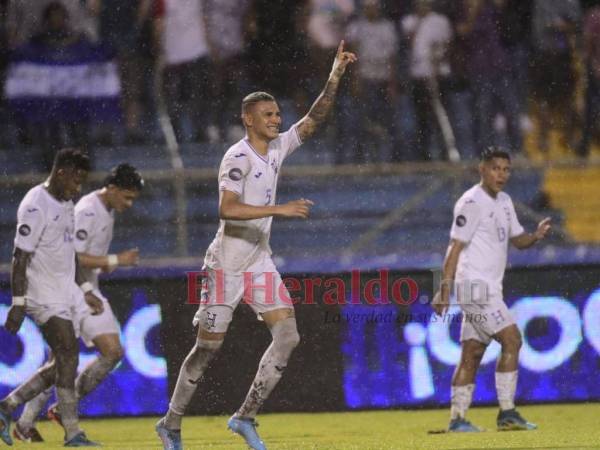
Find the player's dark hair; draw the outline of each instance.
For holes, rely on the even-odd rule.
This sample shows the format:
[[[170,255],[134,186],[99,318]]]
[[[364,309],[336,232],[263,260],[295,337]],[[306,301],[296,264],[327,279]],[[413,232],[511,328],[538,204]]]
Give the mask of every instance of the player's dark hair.
[[[54,159],[53,170],[64,168],[70,168],[78,170],[82,170],[88,172],[91,170],[91,165],[89,157],[82,150],[71,148],[66,148],[57,152]]]
[[[135,167],[127,163],[122,163],[112,169],[110,173],[106,178],[104,182],[104,186],[113,185],[121,189],[141,191],[144,185],[144,181],[143,179]]]
[[[509,152],[501,148],[492,146],[485,149],[481,154],[479,159],[483,162],[488,162],[495,158],[501,158],[506,160],[511,161],[511,158]]]
[[[257,91],[249,94],[243,98],[242,103],[242,114],[246,113],[250,106],[261,101],[269,101],[276,102],[275,98],[270,94],[266,92],[261,91]]]

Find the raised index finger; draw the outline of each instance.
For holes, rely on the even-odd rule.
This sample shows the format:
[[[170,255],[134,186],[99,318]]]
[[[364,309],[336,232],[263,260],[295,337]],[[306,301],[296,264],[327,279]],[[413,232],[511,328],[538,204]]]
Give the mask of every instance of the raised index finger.
[[[337,58],[339,58],[343,52],[344,44],[344,40],[341,40],[337,50],[336,57]]]

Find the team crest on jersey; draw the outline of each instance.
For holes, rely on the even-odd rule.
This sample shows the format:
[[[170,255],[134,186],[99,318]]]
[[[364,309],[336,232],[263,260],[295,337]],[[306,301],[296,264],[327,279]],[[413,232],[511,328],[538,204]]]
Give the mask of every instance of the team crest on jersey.
[[[22,224],[18,229],[18,233],[22,236],[28,236],[31,232],[31,228],[26,224]]]
[[[235,181],[238,181],[242,179],[242,171],[238,168],[233,168],[228,172],[228,176],[231,180]]]
[[[82,229],[81,229],[77,231],[76,234],[77,239],[82,241],[87,239],[88,234],[86,230]]]
[[[467,220],[465,216],[463,215],[459,215],[458,217],[457,215],[456,222],[455,220],[457,226],[462,227],[466,224]]]

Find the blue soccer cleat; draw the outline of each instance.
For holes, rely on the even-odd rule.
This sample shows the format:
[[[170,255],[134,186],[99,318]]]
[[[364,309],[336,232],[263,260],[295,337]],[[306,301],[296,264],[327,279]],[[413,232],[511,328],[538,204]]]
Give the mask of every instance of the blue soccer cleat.
[[[448,432],[481,432],[482,430],[475,426],[465,419],[460,417],[450,421],[448,428]]]
[[[233,432],[238,434],[244,438],[249,447],[255,450],[266,450],[266,447],[256,432],[257,423],[254,419],[248,418],[236,417],[234,414],[228,421],[228,428]]]
[[[64,443],[64,447],[100,447],[100,444],[92,441],[88,439],[84,432],[79,432],[73,437],[69,440]]]
[[[497,427],[498,431],[505,431],[528,430],[533,430],[537,429],[537,425],[534,424],[527,421],[513,408],[513,409],[501,411],[498,413],[497,420]]]
[[[157,433],[162,441],[164,450],[183,450],[180,430],[171,430],[167,428],[164,423],[164,418],[161,418],[155,427]]]
[[[0,431],[0,438],[3,442],[9,446],[12,446],[13,441],[10,435],[10,425],[11,419],[9,415],[4,413],[0,409],[0,425],[2,428]]]

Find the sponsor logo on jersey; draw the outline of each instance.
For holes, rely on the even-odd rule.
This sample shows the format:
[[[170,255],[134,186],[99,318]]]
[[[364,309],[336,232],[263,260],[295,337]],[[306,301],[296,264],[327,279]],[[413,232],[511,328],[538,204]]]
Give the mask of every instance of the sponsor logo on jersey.
[[[39,208],[32,207],[34,208],[28,208],[27,211],[28,213],[32,213],[39,210],[37,209]]]
[[[256,179],[260,178],[261,174],[262,176],[262,172],[259,172],[254,175]]]
[[[87,239],[88,234],[86,230],[82,229],[81,229],[77,231],[76,234],[77,239],[82,241]]]
[[[95,213],[93,212],[87,212],[84,214],[86,217],[90,217],[95,215]]]
[[[458,217],[457,215],[456,222],[455,220],[457,226],[462,227],[466,224],[467,220],[465,216],[463,215],[459,215]]]
[[[235,181],[238,181],[242,179],[242,171],[238,168],[233,168],[228,172],[228,176],[231,180]]]
[[[31,230],[31,228],[26,224],[22,224],[18,229],[18,233],[23,236],[27,236],[30,234]]]
[[[244,157],[247,155],[244,153],[240,153],[233,156],[236,158]]]

